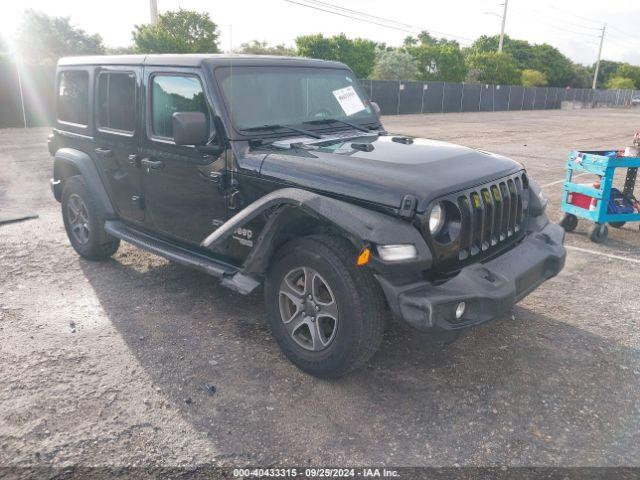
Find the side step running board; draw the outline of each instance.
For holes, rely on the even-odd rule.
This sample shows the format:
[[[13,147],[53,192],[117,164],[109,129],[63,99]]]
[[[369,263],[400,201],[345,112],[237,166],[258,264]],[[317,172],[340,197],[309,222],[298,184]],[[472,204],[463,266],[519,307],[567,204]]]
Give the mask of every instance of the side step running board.
[[[255,279],[242,274],[237,267],[216,260],[196,252],[194,252],[166,241],[159,239],[130,227],[119,221],[105,221],[105,230],[111,235],[174,262],[196,269],[220,279],[223,285],[243,294],[247,294],[254,290],[261,283]]]

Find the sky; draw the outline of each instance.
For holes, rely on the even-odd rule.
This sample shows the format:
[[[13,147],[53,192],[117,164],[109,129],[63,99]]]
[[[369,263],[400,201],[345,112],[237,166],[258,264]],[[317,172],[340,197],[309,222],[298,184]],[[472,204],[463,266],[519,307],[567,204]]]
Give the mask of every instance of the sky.
[[[324,0],[330,3],[405,24],[400,30],[384,27],[307,8],[285,0],[157,0],[160,12],[179,8],[208,12],[220,31],[220,46],[225,52],[255,38],[273,44],[282,43],[293,46],[296,36],[320,32],[326,35],[344,33],[349,37],[361,37],[393,45],[400,45],[405,36],[423,29],[448,35],[465,45],[482,34],[491,35],[499,33],[503,0],[343,0]],[[597,56],[600,29],[604,23],[608,23],[603,50],[603,58],[640,64],[640,0],[509,0],[506,25],[506,34],[535,43],[548,42],[577,63],[594,64]],[[5,36],[12,36],[24,9],[31,8],[53,15],[70,17],[73,24],[91,33],[99,33],[107,46],[125,46],[131,44],[131,33],[134,25],[149,22],[149,0],[22,0],[18,2],[5,2],[0,20],[0,33]]]

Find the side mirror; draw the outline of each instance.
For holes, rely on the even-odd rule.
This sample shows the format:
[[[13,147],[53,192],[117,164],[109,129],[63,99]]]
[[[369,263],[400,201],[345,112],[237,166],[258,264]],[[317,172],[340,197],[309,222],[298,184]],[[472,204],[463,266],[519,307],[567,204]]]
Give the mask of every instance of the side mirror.
[[[172,121],[174,141],[176,145],[186,145],[201,146],[205,144],[208,140],[209,135],[207,118],[203,112],[175,112],[172,116]]]
[[[373,109],[378,116],[381,114],[381,110],[379,106],[376,102],[371,102],[371,105]]]

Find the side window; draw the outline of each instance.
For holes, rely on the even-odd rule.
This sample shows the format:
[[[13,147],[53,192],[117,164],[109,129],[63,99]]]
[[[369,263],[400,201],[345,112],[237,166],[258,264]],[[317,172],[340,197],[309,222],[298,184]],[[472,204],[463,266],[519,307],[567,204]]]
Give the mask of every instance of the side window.
[[[197,77],[172,75],[156,75],[152,77],[151,94],[151,127],[153,135],[161,137],[173,138],[172,121],[172,115],[176,112],[190,112],[197,111],[205,113],[210,123],[209,114],[202,85]]]
[[[97,111],[98,126],[101,128],[121,131],[126,132],[133,132],[135,128],[136,108],[135,95],[136,97],[136,85],[135,74],[131,72],[104,72],[99,75],[98,83],[97,102]]]
[[[59,121],[83,125],[88,125],[89,111],[89,77],[88,72],[79,70],[73,71],[64,71],[60,73],[58,90],[57,95],[58,117]]]

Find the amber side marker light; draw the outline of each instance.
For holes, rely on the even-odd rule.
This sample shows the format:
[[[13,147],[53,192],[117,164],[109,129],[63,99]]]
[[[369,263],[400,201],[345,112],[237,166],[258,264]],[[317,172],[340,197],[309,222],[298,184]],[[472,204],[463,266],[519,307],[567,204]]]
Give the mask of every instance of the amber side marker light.
[[[371,254],[369,247],[364,247],[361,251],[357,259],[356,264],[358,266],[363,266],[367,264],[370,260]]]

